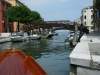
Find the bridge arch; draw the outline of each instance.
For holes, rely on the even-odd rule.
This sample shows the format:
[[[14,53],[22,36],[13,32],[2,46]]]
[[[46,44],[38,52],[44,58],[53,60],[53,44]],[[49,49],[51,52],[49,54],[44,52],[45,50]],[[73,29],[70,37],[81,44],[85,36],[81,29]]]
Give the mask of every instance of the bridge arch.
[[[74,23],[75,24],[74,22],[70,22],[69,20],[61,20],[59,21],[48,21],[40,22],[36,22],[26,25],[24,25],[22,29],[24,30],[22,31],[29,31],[34,29],[45,28],[57,27],[61,27],[65,29],[74,31],[75,27]]]

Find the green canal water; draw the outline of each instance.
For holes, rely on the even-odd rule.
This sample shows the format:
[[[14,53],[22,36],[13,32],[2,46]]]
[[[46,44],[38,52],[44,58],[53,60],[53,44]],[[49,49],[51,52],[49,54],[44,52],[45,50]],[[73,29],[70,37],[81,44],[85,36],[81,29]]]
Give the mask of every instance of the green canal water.
[[[14,47],[21,49],[24,53],[25,51],[25,54],[29,54],[27,53],[30,52],[32,56],[40,65],[48,74],[49,75],[69,75],[70,68],[69,59],[69,55],[71,52],[73,48],[72,48],[68,45],[65,44],[65,40],[68,35],[69,31],[67,30],[57,30],[56,32],[59,34],[52,37],[53,38],[38,40],[32,40],[25,42],[9,42],[0,44],[0,49],[4,49],[2,50],[8,49]]]

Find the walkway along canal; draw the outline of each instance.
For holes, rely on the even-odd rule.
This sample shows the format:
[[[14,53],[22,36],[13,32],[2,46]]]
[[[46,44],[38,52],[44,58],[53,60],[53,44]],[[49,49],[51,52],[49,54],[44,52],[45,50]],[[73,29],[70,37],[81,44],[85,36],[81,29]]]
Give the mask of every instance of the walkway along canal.
[[[0,49],[4,50],[10,48],[15,47],[21,49],[26,55],[29,51],[31,53],[32,57],[36,59],[36,60],[48,74],[49,75],[69,75],[70,69],[69,56],[73,48],[72,48],[69,46],[65,44],[65,40],[68,35],[69,31],[67,30],[57,30],[56,33],[57,31],[58,35],[56,35],[51,38],[47,39],[35,40],[31,40],[27,42],[8,42],[0,44]]]

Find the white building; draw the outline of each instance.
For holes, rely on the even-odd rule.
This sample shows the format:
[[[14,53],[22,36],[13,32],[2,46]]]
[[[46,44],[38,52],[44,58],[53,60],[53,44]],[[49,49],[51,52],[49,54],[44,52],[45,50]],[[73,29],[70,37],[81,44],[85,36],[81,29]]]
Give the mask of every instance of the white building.
[[[81,25],[81,18],[77,18],[79,19],[77,19],[73,21],[79,24],[77,25]]]
[[[82,24],[88,28],[90,32],[92,27],[93,29],[93,6],[89,6],[89,7],[83,9],[82,12]]]

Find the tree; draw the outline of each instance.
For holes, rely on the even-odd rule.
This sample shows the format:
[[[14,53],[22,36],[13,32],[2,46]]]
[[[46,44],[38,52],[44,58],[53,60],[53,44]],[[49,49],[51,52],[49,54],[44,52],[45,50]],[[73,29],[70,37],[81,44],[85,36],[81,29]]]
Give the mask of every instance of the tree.
[[[36,11],[31,11],[30,18],[29,16],[30,20],[29,18],[30,22],[39,22],[44,21],[40,14]]]
[[[95,4],[95,6],[99,11],[100,9],[100,0],[97,0]]]
[[[28,7],[24,6],[12,6],[12,7],[8,9],[6,13],[4,14],[7,19],[8,17],[9,22],[18,22],[18,32],[19,30],[19,23],[26,23],[27,20],[30,15],[31,11]]]

